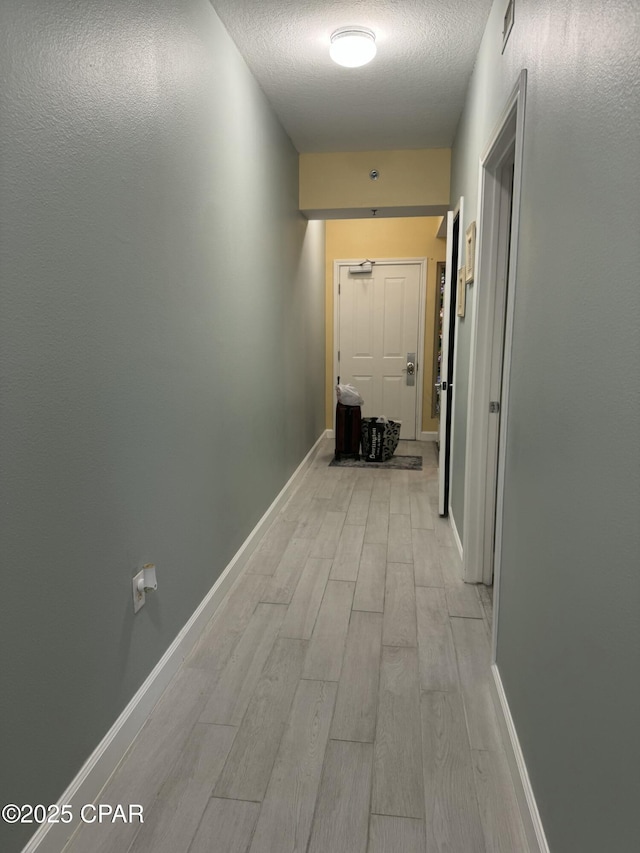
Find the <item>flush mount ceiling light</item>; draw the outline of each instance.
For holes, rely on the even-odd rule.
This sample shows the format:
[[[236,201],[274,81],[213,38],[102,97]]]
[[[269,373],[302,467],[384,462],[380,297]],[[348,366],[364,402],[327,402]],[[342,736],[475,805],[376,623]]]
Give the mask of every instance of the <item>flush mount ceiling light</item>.
[[[359,67],[366,64],[372,60],[376,54],[375,34],[371,30],[361,27],[350,26],[341,28],[333,32],[331,36],[330,56],[337,63],[346,67]]]

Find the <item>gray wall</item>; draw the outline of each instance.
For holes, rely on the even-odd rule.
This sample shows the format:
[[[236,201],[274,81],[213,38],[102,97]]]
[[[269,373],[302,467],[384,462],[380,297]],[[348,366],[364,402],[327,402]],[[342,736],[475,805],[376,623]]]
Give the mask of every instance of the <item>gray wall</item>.
[[[630,853],[640,848],[640,677],[640,575],[638,571],[640,502],[640,453],[638,447],[640,415],[640,262],[639,9],[636,0],[553,2],[546,0],[516,0],[515,26],[503,57],[499,49],[504,2],[495,3],[478,59],[453,152],[452,198],[465,195],[465,226],[477,216],[478,159],[521,68],[528,68],[524,165],[505,483],[505,510],[497,660],[552,853]],[[457,382],[456,436],[466,429],[466,396],[472,303],[461,329]],[[453,486],[454,515],[460,531],[465,456],[456,441]]]
[[[0,644],[2,689],[0,701],[0,801],[22,803],[54,803],[179,631],[324,428],[324,225],[304,221],[298,213],[298,156],[207,0],[135,0],[3,0],[0,12],[1,111],[0,186],[0,328],[2,375]],[[134,619],[130,577],[148,560],[157,563],[160,589]],[[30,833],[0,825],[0,849],[17,851]]]

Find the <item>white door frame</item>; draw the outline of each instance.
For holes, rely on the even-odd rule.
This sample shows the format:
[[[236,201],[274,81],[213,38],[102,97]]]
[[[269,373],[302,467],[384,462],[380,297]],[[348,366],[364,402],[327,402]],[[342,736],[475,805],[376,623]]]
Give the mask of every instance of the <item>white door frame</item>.
[[[518,240],[522,173],[525,102],[527,75],[523,69],[480,159],[478,197],[479,201],[474,320],[471,336],[468,407],[469,415],[466,443],[464,514],[464,580],[471,583],[491,583],[492,568],[494,575],[494,631],[492,656],[495,662],[495,652],[504,495],[504,469],[508,419],[508,403],[514,310],[516,294]],[[509,269],[507,291],[499,447],[496,477],[495,534],[495,552],[493,566],[485,562],[485,537],[488,507],[486,498],[488,474],[486,465],[489,424],[489,391],[491,375],[491,355],[498,259],[497,255],[498,219],[500,204],[499,171],[515,146],[515,155]]]
[[[419,258],[381,259],[367,258],[379,266],[389,264],[398,265],[419,264],[420,268],[419,313],[422,320],[418,325],[418,345],[416,371],[416,440],[422,432],[422,411],[424,382],[422,376],[424,372],[424,356],[426,312],[427,257]],[[333,329],[333,374],[332,378],[333,394],[333,423],[335,432],[335,413],[337,400],[335,388],[336,378],[340,374],[338,357],[339,329],[339,300],[338,289],[341,267],[358,265],[362,263],[362,258],[348,260],[339,259],[333,261],[333,304],[334,308]]]

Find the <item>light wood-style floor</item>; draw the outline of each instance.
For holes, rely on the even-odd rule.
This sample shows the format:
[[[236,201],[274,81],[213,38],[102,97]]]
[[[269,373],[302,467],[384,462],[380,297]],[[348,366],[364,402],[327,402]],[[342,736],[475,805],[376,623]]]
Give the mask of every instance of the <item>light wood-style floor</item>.
[[[328,439],[299,488],[277,518],[197,645],[153,712],[97,802],[143,804],[145,824],[85,825],[67,846],[68,853],[318,853],[524,853],[528,850],[489,692],[491,594],[461,582],[461,563],[448,523],[437,514],[437,463],[434,444],[402,441],[396,453],[424,455],[423,472],[329,468],[333,444]]]

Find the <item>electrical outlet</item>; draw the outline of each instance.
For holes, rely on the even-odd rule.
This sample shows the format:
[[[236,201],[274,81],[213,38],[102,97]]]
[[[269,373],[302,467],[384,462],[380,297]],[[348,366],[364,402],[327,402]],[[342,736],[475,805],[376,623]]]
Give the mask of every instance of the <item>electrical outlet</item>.
[[[136,613],[144,606],[146,599],[144,584],[144,570],[140,570],[133,578],[132,583],[133,595],[134,613]]]
[[[146,593],[157,590],[156,566],[152,563],[148,563],[135,575],[132,581],[133,590],[134,614],[146,603]]]

